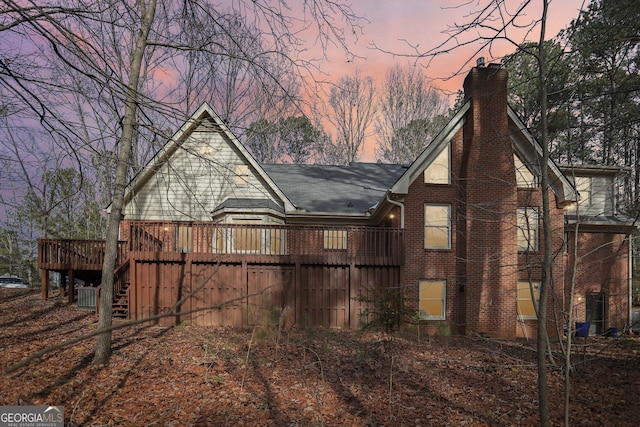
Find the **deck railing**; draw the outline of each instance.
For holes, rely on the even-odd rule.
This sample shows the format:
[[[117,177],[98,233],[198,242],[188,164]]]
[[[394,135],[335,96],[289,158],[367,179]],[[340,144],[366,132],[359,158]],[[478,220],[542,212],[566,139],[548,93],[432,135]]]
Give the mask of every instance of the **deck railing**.
[[[274,255],[343,255],[351,257],[378,257],[393,258],[401,262],[403,258],[403,229],[397,228],[350,226],[319,226],[268,224],[217,224],[209,222],[177,223],[157,222],[135,222],[131,227],[129,249],[166,252]]]
[[[45,268],[53,270],[64,270],[68,269],[81,270],[97,270],[101,269],[104,262],[105,244],[104,240],[53,239],[38,239],[38,264],[40,268]],[[128,256],[128,245],[121,241],[118,245],[118,264],[124,262]]]
[[[401,264],[404,260],[404,234],[402,229],[396,228],[348,226],[341,227],[267,224],[216,224],[208,222],[178,223],[156,222],[137,222],[129,227],[128,240],[119,242],[118,267],[127,261],[130,252],[160,252],[257,255],[265,256],[286,255],[302,255],[311,258],[315,255],[319,264],[324,259],[368,259],[374,262]],[[75,269],[80,270],[100,270],[104,261],[105,242],[101,240],[74,240],[38,239],[39,268],[55,270]]]

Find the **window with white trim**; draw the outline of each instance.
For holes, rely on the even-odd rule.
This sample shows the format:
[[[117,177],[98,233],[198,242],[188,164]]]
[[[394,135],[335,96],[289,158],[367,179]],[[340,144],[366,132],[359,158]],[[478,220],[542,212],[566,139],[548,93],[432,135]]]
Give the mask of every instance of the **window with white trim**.
[[[518,281],[517,286],[517,312],[519,320],[528,320],[537,319],[536,310],[539,299],[539,282],[523,281]]]
[[[426,249],[450,249],[451,224],[451,207],[447,204],[425,204],[424,237],[424,245]]]
[[[423,320],[445,320],[446,316],[446,280],[437,279],[419,280],[419,317]]]
[[[450,184],[450,146],[448,143],[440,152],[428,167],[424,170],[424,182],[428,184]]]
[[[537,207],[524,207],[522,208],[518,208],[517,213],[517,243],[519,251],[538,251],[539,220],[539,212]]]

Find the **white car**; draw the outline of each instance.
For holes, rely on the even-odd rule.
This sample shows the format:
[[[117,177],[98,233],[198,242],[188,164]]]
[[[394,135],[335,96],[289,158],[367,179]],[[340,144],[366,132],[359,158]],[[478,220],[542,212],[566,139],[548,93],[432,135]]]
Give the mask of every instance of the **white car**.
[[[27,283],[22,279],[17,277],[11,276],[0,276],[0,287],[9,288],[17,288],[24,289],[29,287]]]

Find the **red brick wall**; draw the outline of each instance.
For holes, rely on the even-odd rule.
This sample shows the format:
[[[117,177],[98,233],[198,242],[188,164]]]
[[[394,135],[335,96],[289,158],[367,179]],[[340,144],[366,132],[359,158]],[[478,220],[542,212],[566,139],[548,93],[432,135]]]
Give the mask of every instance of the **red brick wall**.
[[[611,327],[621,328],[627,323],[629,310],[628,279],[628,244],[624,234],[615,234],[579,232],[577,251],[578,260],[575,279],[576,287],[574,297],[574,319],[578,322],[586,322],[586,294],[604,292],[605,312],[604,332]],[[564,298],[568,307],[570,295],[570,287],[573,271],[575,234],[569,231],[566,259]]]
[[[542,204],[541,189],[518,189],[516,185],[512,143],[509,133],[507,112],[506,71],[498,67],[474,68],[465,81],[465,94],[472,101],[464,126],[451,141],[451,185],[426,185],[420,177],[412,183],[405,199],[406,249],[406,261],[403,274],[403,283],[410,288],[409,298],[418,299],[418,283],[420,279],[443,279],[447,281],[446,298],[446,317],[453,329],[466,334],[477,333],[504,338],[530,335],[535,329],[535,322],[519,323],[517,315],[517,281],[529,279],[540,281],[542,277],[542,250],[544,246],[542,223]],[[424,249],[424,207],[425,203],[451,204],[452,228],[450,249]],[[517,207],[538,207],[540,214],[538,250],[527,255],[519,254],[517,246]],[[562,209],[553,207],[551,214],[554,253],[561,252],[564,232],[564,215]],[[554,283],[562,287],[564,276],[564,264],[561,256],[554,258]],[[552,329],[555,325],[551,315],[548,324]]]

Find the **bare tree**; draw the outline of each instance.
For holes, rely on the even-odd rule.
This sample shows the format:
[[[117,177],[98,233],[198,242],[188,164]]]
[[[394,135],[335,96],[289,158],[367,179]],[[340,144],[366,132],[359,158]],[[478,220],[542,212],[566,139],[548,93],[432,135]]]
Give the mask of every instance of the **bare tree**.
[[[253,111],[283,108],[298,96],[299,82],[313,82],[318,63],[301,55],[304,48],[300,34],[315,36],[322,46],[334,43],[346,49],[344,34],[358,32],[360,19],[350,7],[340,2],[311,1],[304,4],[303,14],[294,11],[283,1],[241,1],[230,4],[227,10],[208,2],[158,2],[154,0],[138,0],[134,2],[77,0],[64,3],[32,0],[25,3],[3,0],[0,13],[2,42],[7,48],[0,66],[0,89],[34,126],[56,135],[56,144],[67,153],[82,173],[89,167],[102,181],[106,199],[111,202],[101,289],[100,331],[110,331],[114,272],[120,220],[126,183],[168,136],[167,129],[174,129],[191,113],[183,108],[205,99],[211,99],[224,88],[220,103],[230,129],[241,129],[251,122]],[[108,362],[111,351],[111,332],[99,333],[94,361],[100,364]],[[192,66],[190,77],[174,79],[191,62],[208,65],[200,75]],[[262,93],[260,108],[254,108],[248,100],[258,99]]]
[[[327,118],[336,130],[335,140],[332,147],[327,147],[325,152],[326,160],[330,163],[342,164],[357,161],[361,153],[368,130],[372,123],[376,112],[375,97],[375,88],[373,79],[362,75],[358,69],[353,75],[342,77],[330,91],[329,101],[330,113]]]
[[[449,106],[447,97],[429,83],[421,68],[409,65],[402,66],[397,65],[388,71],[379,96],[379,115],[376,121],[375,126],[377,144],[376,155],[379,161],[394,163],[411,163],[443,127],[447,118]]]

